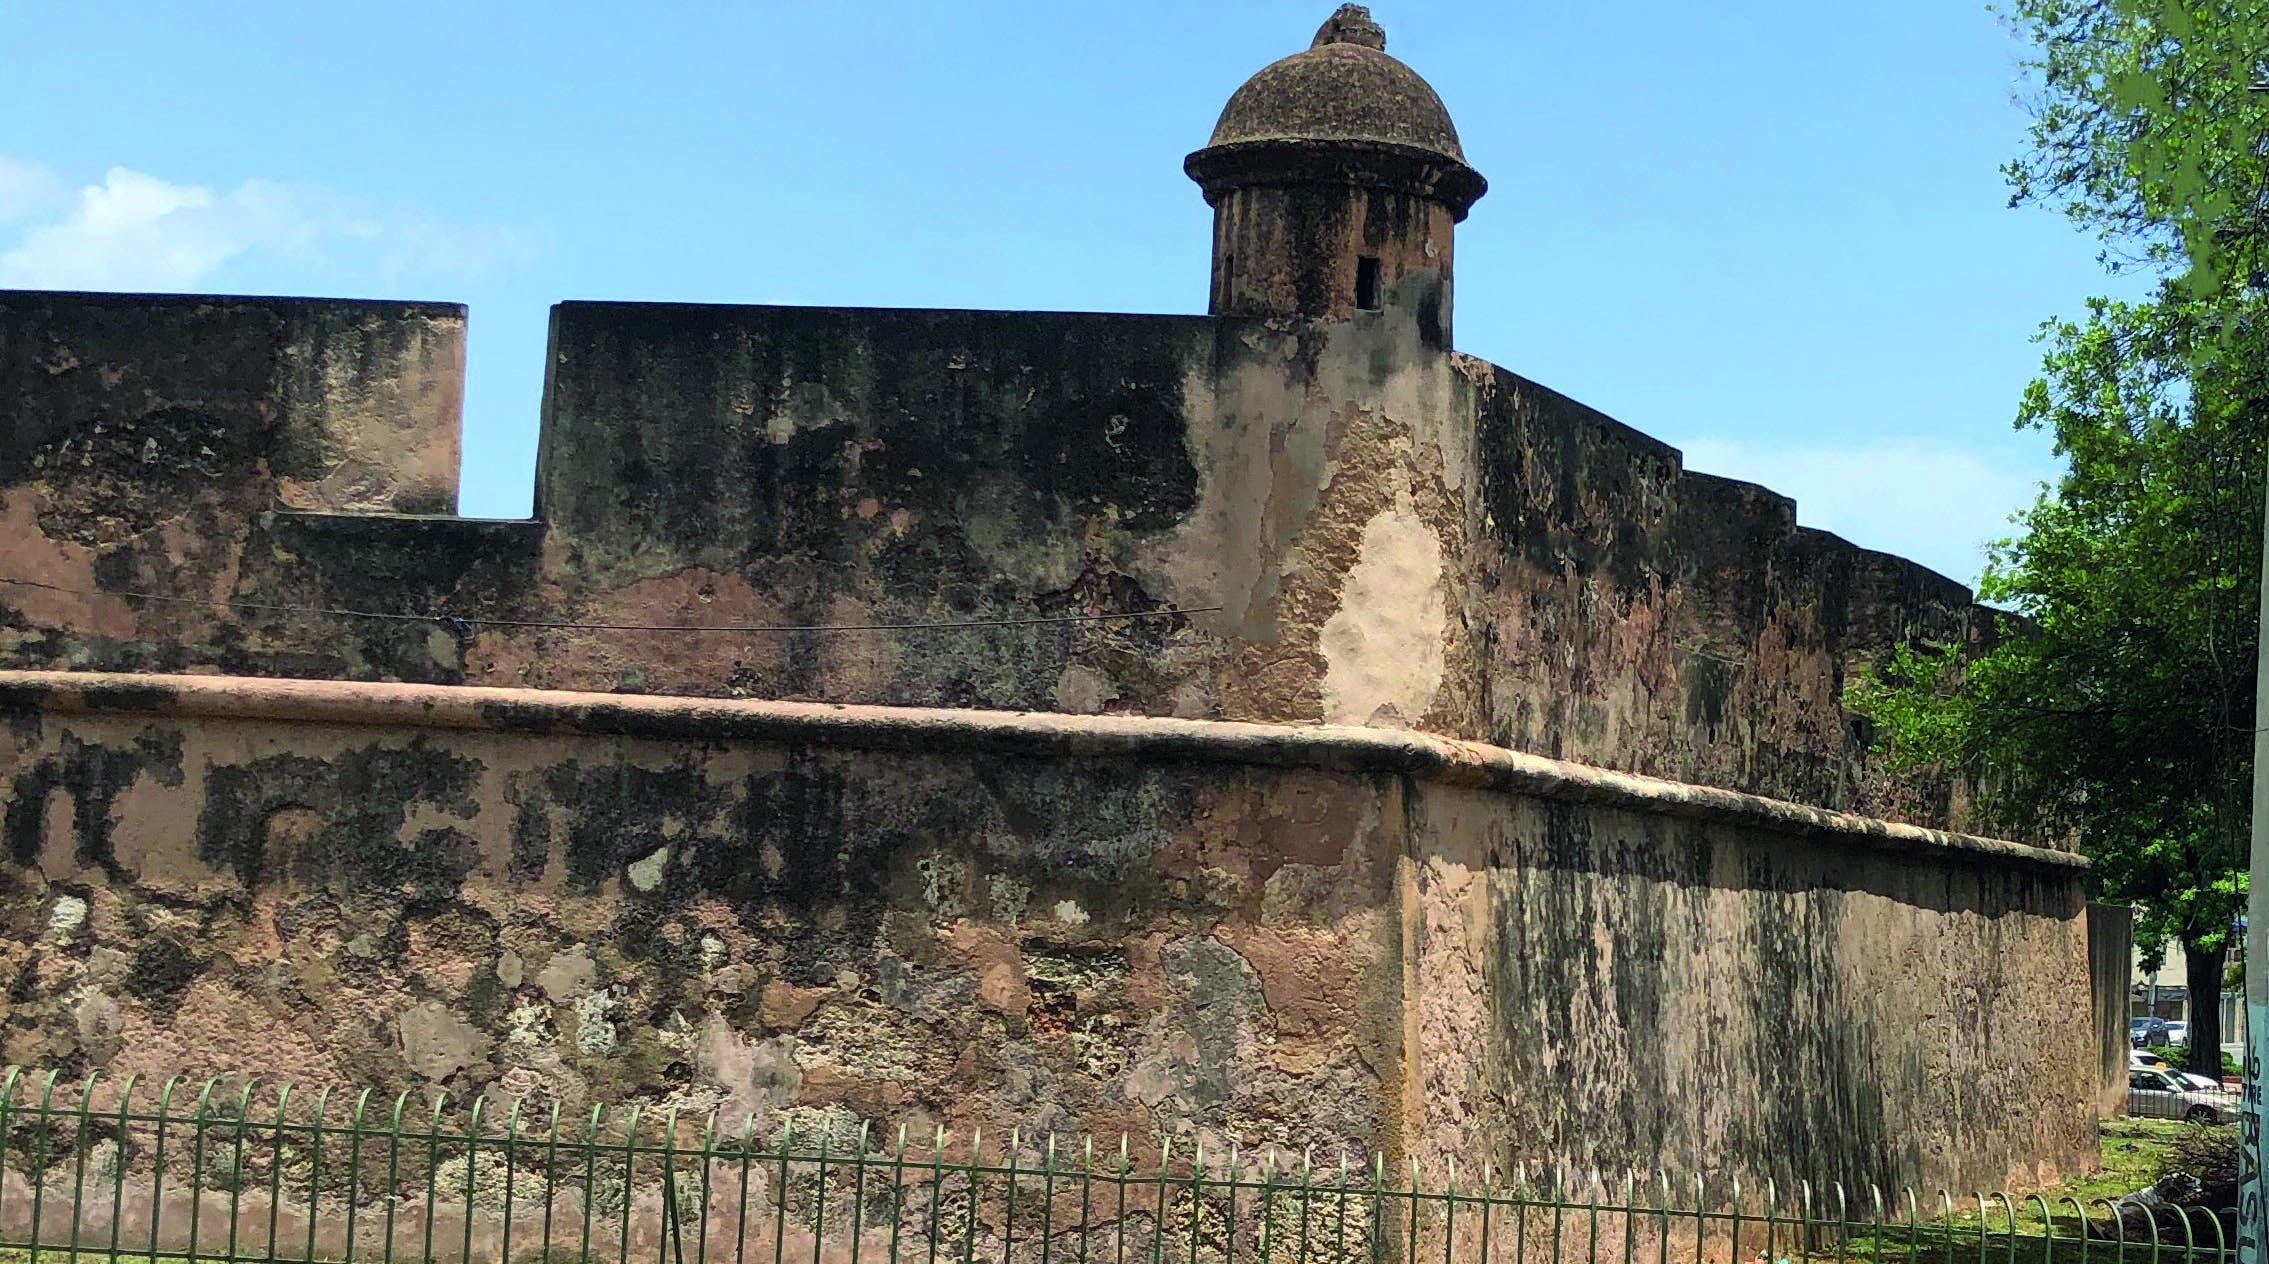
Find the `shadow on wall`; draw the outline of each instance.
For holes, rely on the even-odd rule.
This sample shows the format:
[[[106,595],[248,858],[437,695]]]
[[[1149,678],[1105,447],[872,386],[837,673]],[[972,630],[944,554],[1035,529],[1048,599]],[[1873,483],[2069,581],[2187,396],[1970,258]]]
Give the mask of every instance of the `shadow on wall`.
[[[2083,1170],[2092,1152],[2093,1084],[2072,1031],[2091,1031],[2076,942],[2081,895],[2070,874],[1904,857],[1840,842],[1649,818],[1573,804],[1529,801],[1488,842],[1486,967],[1496,1070],[1481,1072],[1505,1115],[1499,1130],[1563,1161],[1611,1172],[1680,1170],[1893,1187],[1920,1180],[1960,1187],[2045,1182]]]

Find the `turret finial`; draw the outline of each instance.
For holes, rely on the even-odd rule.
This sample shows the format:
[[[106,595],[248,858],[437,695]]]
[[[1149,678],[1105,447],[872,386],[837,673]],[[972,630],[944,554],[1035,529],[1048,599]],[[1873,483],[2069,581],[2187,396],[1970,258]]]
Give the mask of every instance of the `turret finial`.
[[[1341,5],[1316,33],[1310,48],[1319,48],[1329,44],[1353,44],[1381,51],[1385,48],[1386,38],[1382,27],[1375,22],[1366,6],[1350,3]]]

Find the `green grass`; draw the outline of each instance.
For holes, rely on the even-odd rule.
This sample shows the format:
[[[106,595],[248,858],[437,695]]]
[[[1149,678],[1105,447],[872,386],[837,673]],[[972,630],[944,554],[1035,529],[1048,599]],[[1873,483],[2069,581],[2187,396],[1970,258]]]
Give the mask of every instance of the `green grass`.
[[[2084,1199],[2095,1197],[2115,1197],[2143,1187],[2156,1178],[2177,1137],[2197,1125],[2154,1119],[2117,1119],[2102,1122],[2099,1149],[2101,1173],[2069,1182],[2067,1191]]]
[[[2149,1259],[2149,1244],[2130,1242],[2123,1254],[2115,1242],[2084,1240],[2085,1228],[2071,1206],[2076,1199],[2091,1218],[2107,1218],[2100,1200],[2115,1199],[2150,1185],[2159,1176],[2178,1138],[2198,1126],[2163,1120],[2118,1119],[2101,1124],[2098,1172],[2072,1179],[2056,1190],[2042,1192],[2041,1200],[2012,1198],[2015,1216],[1989,1193],[1987,1215],[1981,1219],[1974,1201],[1953,1216],[1929,1219],[1915,1231],[1887,1225],[1880,1241],[1858,1235],[1842,1252],[1845,1258],[1925,1262],[2000,1264],[2005,1261],[2075,1264],[2082,1260]],[[2179,1235],[2161,1248],[2168,1259],[2181,1256]],[[1927,1203],[1920,1211],[1929,1218],[1933,1210]]]

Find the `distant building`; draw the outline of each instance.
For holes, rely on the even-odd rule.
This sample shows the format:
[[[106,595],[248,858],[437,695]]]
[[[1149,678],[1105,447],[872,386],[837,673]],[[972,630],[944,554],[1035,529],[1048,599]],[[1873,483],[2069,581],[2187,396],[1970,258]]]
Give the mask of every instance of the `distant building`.
[[[2135,950],[2131,1014],[2137,1018],[2154,1016],[2171,1021],[2189,1022],[2193,1012],[2187,980],[2187,959],[2179,942],[2170,940],[2164,947],[2162,960],[2156,969],[2146,968],[2146,956],[2140,947]],[[2242,983],[2225,983],[2217,999],[2225,1048],[2235,1053],[2244,1047]]]

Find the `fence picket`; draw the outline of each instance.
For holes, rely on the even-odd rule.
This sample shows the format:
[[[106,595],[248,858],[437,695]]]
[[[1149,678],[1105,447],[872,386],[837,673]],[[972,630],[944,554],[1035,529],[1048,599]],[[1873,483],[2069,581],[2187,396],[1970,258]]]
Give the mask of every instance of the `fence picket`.
[[[769,1244],[772,1264],[900,1264],[1128,1264],[1130,1253],[1157,1264],[1495,1264],[1500,1256],[1577,1264],[1956,1264],[2084,1264],[2103,1255],[2229,1264],[2233,1257],[2219,1216],[2117,1200],[1981,1190],[1959,1202],[1942,1190],[1930,1220],[1908,1189],[1903,1230],[1881,1187],[1834,1178],[1816,1187],[1788,1162],[1760,1182],[1676,1180],[1669,1171],[1532,1175],[1530,1163],[1484,1164],[1478,1181],[1452,1161],[1431,1175],[1411,1156],[1391,1183],[1379,1154],[1360,1183],[1344,1147],[1336,1180],[1318,1173],[1310,1146],[1295,1169],[1277,1148],[1212,1150],[1201,1137],[1183,1155],[1170,1137],[1139,1167],[1128,1136],[1099,1172],[1091,1136],[1072,1154],[1062,1136],[1010,1130],[990,1154],[981,1128],[959,1143],[940,1126],[922,1155],[901,1126],[894,1146],[874,1143],[871,1124],[786,1114],[772,1143],[751,1110],[737,1135],[720,1135],[719,1116],[629,1105],[617,1116],[593,1105],[576,1138],[555,1100],[544,1127],[515,1100],[499,1126],[488,1099],[435,1093],[414,1123],[407,1091],[374,1121],[367,1089],[340,1120],[329,1113],[334,1094],[237,1076],[208,1079],[186,1109],[178,1075],[138,1105],[136,1080],[5,1069],[0,1089],[0,1249],[27,1257],[219,1264],[352,1264],[377,1231],[380,1257],[429,1264],[631,1264],[634,1243],[658,1264],[708,1264],[711,1230],[733,1233],[732,1264]],[[186,1235],[166,1229],[187,1199]]]

